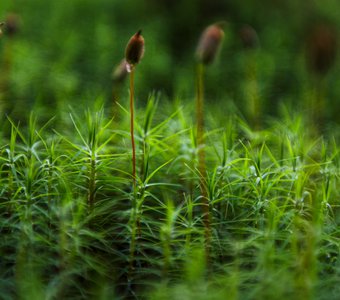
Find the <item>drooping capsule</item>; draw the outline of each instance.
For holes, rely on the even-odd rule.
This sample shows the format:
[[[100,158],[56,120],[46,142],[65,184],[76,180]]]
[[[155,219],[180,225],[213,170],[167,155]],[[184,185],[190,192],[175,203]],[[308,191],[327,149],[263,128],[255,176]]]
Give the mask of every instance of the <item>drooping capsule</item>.
[[[2,37],[3,33],[2,28],[4,27],[5,23],[4,22],[0,22],[0,39]]]
[[[6,18],[5,22],[4,31],[7,36],[11,37],[15,36],[18,32],[20,28],[21,19],[20,16],[14,13],[9,13]]]
[[[204,30],[200,38],[196,51],[196,57],[197,61],[205,65],[211,64],[215,59],[220,49],[224,36],[224,32],[222,28],[224,23],[220,22],[222,23],[217,23],[209,26]]]
[[[127,65],[126,59],[124,57],[119,64],[113,69],[112,76],[112,80],[117,83],[125,82],[124,81],[128,74],[126,65]]]
[[[334,28],[327,24],[322,23],[313,26],[308,36],[306,46],[307,62],[310,70],[316,74],[323,75],[327,73],[334,63],[336,58],[337,50],[337,35]]]
[[[244,49],[254,49],[258,47],[259,45],[259,39],[257,33],[254,28],[249,25],[244,25],[239,31],[239,35]]]

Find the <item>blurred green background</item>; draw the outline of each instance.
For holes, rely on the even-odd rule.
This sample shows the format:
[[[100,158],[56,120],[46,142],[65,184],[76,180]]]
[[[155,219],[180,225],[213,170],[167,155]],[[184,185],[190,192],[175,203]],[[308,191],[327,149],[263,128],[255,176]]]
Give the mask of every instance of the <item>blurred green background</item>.
[[[2,116],[7,113],[20,119],[33,109],[48,118],[71,106],[81,109],[103,101],[109,108],[112,103],[112,70],[122,60],[127,41],[138,29],[142,29],[146,45],[145,55],[137,70],[136,79],[137,106],[146,102],[151,91],[161,91],[162,99],[172,101],[179,98],[185,104],[193,99],[195,94],[195,67],[194,52],[201,32],[208,24],[225,19],[228,24],[225,29],[226,37],[218,60],[207,70],[206,100],[223,111],[234,104],[242,114],[246,114],[248,93],[256,93],[261,100],[261,110],[265,116],[275,115],[280,103],[303,108],[302,103],[313,94],[315,86],[322,82],[322,92],[326,100],[328,121],[338,122],[340,87],[336,80],[340,77],[339,60],[335,61],[329,71],[322,74],[310,71],[306,66],[306,42],[314,25],[321,23],[333,28],[337,39],[337,29],[340,24],[340,2],[336,0],[309,1],[283,0],[240,1],[232,0],[147,0],[143,1],[123,0],[29,0],[0,0],[0,20],[5,20],[10,12],[19,16],[18,32],[12,36],[4,35],[0,42],[0,91]],[[246,23],[256,30],[260,46],[255,49],[245,49],[240,36],[240,31]],[[119,88],[119,101],[125,105],[128,95],[128,83],[126,82]]]

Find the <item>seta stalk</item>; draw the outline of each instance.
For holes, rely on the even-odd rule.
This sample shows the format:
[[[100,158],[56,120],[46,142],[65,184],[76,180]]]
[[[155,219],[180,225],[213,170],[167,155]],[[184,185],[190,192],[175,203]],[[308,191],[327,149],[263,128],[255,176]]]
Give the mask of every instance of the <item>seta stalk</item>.
[[[132,150],[132,169],[133,185],[133,189],[135,192],[136,186],[136,152],[135,148],[134,129],[134,69],[131,69],[130,76],[130,102],[129,100],[130,106],[130,131]]]
[[[144,54],[144,39],[141,34],[141,29],[136,34],[132,36],[128,43],[126,47],[125,53],[126,65],[127,70],[130,74],[130,129],[132,149],[132,166],[133,188],[135,192],[136,186],[136,155],[134,135],[134,80],[135,66],[139,63],[142,58]]]
[[[130,285],[132,282],[132,274],[134,269],[135,261],[135,255],[137,243],[137,232],[140,232],[140,228],[139,221],[137,214],[138,206],[137,191],[136,186],[136,154],[134,134],[134,84],[135,66],[139,63],[142,58],[144,54],[144,39],[141,34],[141,30],[140,30],[131,37],[126,47],[125,54],[126,65],[126,69],[130,74],[130,129],[132,152],[132,168],[133,190],[133,197],[131,214],[130,218],[131,230],[131,237],[129,255],[128,280]]]

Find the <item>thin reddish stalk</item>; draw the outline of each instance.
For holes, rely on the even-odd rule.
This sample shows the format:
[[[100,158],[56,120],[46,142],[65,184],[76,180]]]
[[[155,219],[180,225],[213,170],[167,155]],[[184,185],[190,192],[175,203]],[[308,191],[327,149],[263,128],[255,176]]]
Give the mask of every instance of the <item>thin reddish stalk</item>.
[[[134,69],[133,67],[130,73],[130,130],[132,149],[132,169],[133,183],[133,187],[135,191],[136,185],[136,153],[135,149],[134,130]]]

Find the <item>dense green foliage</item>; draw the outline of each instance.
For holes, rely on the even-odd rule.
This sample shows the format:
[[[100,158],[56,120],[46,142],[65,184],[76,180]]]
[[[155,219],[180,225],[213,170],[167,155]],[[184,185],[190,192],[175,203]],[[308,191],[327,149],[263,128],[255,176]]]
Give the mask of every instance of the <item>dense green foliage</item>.
[[[197,151],[190,113],[190,105],[174,110],[157,108],[152,98],[146,108],[138,110],[137,134],[138,194],[132,193],[131,152],[129,148],[128,113],[123,110],[119,124],[105,118],[102,111],[69,117],[70,123],[57,133],[52,130],[60,120],[56,119],[41,127],[37,127],[35,116],[31,115],[28,129],[12,123],[10,136],[3,138],[1,153],[1,290],[3,299],[12,299],[15,295],[22,299],[38,299],[93,298],[112,299],[112,295],[148,295],[156,299],[224,299],[226,294],[232,299],[286,299],[336,299],[340,272],[339,257],[339,147],[334,139],[312,138],[301,117],[286,115],[266,130],[254,132],[242,121],[230,116],[224,127],[214,127],[207,134],[207,149],[208,175],[206,183],[209,192],[212,236],[210,259],[206,262],[204,256],[204,232],[197,169]],[[217,120],[208,113],[211,126]]]
[[[0,299],[316,299],[338,299],[340,272],[340,156],[338,115],[340,90],[335,83],[340,75],[334,49],[322,50],[320,70],[312,63],[306,68],[306,52],[317,61],[313,45],[317,38],[308,39],[310,29],[316,24],[326,25],[317,28],[331,36],[328,48],[332,48],[332,29],[336,33],[339,4],[332,0],[303,3],[296,1],[261,1],[264,10],[259,9],[258,1],[249,1],[247,6],[239,1],[124,1],[100,0],[16,1],[2,0],[0,4],[0,23],[11,11],[18,14],[18,32],[11,36],[5,31],[0,40]],[[227,20],[226,37],[217,62],[203,70],[198,94],[205,102],[201,132],[204,136],[198,138],[195,111],[195,47],[203,27],[220,20]],[[137,185],[133,185],[128,82],[111,79],[112,69],[123,59],[126,42],[141,27],[145,38],[145,55],[135,74],[135,125]],[[256,28],[256,43],[250,47],[242,44],[239,32],[245,22]]]

